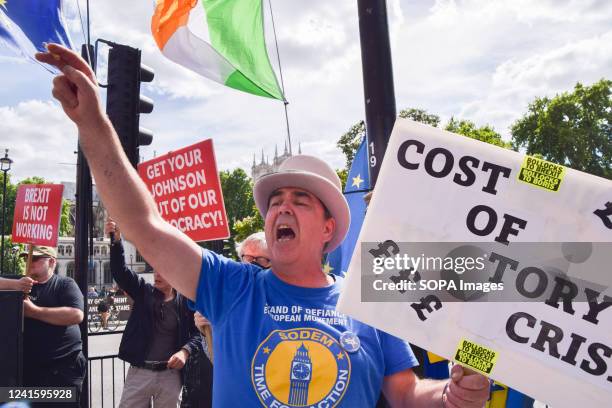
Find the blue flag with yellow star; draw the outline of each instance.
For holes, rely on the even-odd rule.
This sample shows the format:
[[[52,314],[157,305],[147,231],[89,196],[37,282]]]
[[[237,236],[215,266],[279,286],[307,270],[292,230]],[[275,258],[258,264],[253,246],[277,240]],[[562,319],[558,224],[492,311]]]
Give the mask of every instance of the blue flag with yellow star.
[[[362,197],[370,190],[369,173],[366,136],[364,137],[356,153],[350,168],[344,192],[345,197],[348,202],[351,215],[351,223],[346,238],[340,246],[328,255],[324,269],[334,274],[341,276],[345,276],[365,215],[366,205]]]
[[[0,43],[26,58],[34,61],[34,54],[39,51],[45,51],[44,43],[58,43],[72,49],[72,44],[65,25],[62,13],[62,0],[0,0]]]

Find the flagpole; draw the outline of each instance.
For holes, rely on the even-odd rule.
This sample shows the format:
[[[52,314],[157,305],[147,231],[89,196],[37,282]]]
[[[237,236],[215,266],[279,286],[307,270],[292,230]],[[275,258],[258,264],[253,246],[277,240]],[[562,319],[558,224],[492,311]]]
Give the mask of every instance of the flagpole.
[[[366,133],[368,140],[368,151],[370,171],[370,185],[373,190],[377,180],[379,171],[396,117],[396,110],[393,79],[392,63],[385,0],[358,0],[358,8],[363,78],[366,121]]]
[[[285,90],[281,64],[278,44],[277,39],[273,14],[271,0],[268,0],[274,37],[279,71],[281,82],[281,87],[283,95],[283,99],[285,116],[286,121],[287,135],[289,147],[289,152],[292,156],[292,146],[291,142],[290,129],[288,117],[288,110],[287,105],[289,104],[285,96]]]
[[[87,31],[87,42],[88,50],[91,46],[90,31],[90,4],[89,0],[86,1],[86,5]]]

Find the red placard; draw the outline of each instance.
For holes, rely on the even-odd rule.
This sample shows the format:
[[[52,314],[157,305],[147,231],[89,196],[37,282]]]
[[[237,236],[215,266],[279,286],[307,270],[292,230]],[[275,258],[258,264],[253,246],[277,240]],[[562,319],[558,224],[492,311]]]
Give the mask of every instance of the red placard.
[[[12,242],[17,243],[26,243],[35,245],[55,247],[58,241],[60,217],[62,202],[63,185],[47,184],[30,184],[28,185],[22,185],[18,188],[13,220],[12,238]]]
[[[163,218],[195,241],[222,239],[229,237],[229,228],[214,154],[212,138],[139,164],[138,169],[140,176],[147,186],[153,197]]]

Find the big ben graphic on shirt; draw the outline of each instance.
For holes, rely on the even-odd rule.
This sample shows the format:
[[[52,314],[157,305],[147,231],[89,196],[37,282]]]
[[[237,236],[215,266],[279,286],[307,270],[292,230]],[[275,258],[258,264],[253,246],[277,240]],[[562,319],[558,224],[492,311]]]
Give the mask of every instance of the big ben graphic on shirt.
[[[311,328],[296,328],[287,330],[274,330],[259,346],[252,361],[251,372],[252,383],[262,405],[266,407],[280,406],[299,407],[311,406],[324,402],[324,406],[334,407],[340,403],[350,382],[351,368],[350,357],[335,338],[322,330]]]
[[[311,381],[312,365],[307,349],[303,342],[297,350],[294,358],[291,363],[290,380],[289,404],[296,406],[303,406],[307,404],[308,398],[308,386]]]

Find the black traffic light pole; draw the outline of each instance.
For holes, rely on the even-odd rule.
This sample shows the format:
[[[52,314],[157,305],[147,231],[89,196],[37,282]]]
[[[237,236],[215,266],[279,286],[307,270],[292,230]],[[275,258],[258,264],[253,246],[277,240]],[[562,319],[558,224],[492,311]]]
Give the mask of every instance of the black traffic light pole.
[[[396,111],[391,54],[389,39],[386,5],[386,0],[358,0],[358,9],[361,49],[366,121],[366,132],[368,139],[368,152],[370,168],[370,187],[374,188],[395,120],[396,116]]]

